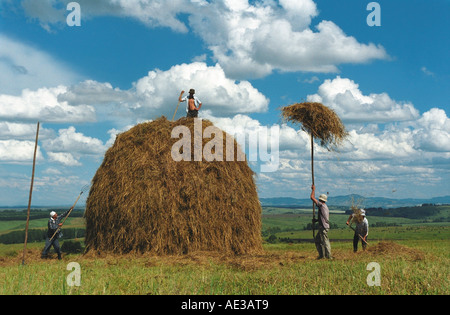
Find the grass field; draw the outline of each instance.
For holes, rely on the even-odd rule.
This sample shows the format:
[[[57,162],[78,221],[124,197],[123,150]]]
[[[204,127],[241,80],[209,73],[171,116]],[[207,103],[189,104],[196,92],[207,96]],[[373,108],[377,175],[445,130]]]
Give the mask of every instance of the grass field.
[[[398,226],[372,228],[370,234],[370,245],[367,251],[352,252],[352,232],[344,228],[330,230],[333,260],[316,260],[317,253],[313,243],[264,243],[264,254],[248,256],[235,256],[218,253],[197,252],[181,256],[166,256],[162,257],[147,255],[103,256],[65,254],[61,262],[55,259],[43,260],[39,258],[44,243],[30,243],[28,247],[26,265],[21,266],[23,244],[0,245],[0,294],[43,294],[50,295],[61,294],[90,295],[145,294],[158,295],[175,294],[258,295],[365,294],[374,295],[387,294],[446,295],[450,293],[449,273],[450,267],[450,226],[427,224],[418,225],[415,221],[405,222],[404,218],[388,218],[404,225]],[[278,227],[275,237],[311,238],[313,232],[300,228],[311,218],[302,214],[281,214],[263,217],[263,231],[271,227]],[[81,286],[69,286],[66,280],[72,273],[66,268],[70,262],[76,262],[80,265]],[[366,270],[370,262],[376,262],[380,267],[380,286],[368,286],[367,279],[373,270]],[[331,216],[338,226],[345,227],[346,215],[336,213]],[[75,218],[71,224],[80,225],[83,219]],[[12,222],[8,227],[18,226],[20,222]],[[35,221],[36,227],[42,226],[40,220]],[[347,241],[333,241],[333,239],[347,239]]]
[[[14,230],[24,230],[25,228],[26,222],[16,220],[18,221],[0,221],[0,235]],[[30,220],[29,227],[31,229],[36,229],[38,228],[43,229],[47,228],[48,219],[37,219],[35,220]],[[65,227],[79,227],[84,226],[84,220],[81,218],[68,218],[65,223]]]
[[[386,240],[436,240],[434,239],[445,240],[450,239],[450,226],[448,222],[434,223],[422,223],[417,220],[402,218],[376,218],[370,218],[370,224],[374,225],[376,223],[381,222],[389,224],[396,224],[399,226],[375,227],[369,227],[369,239]],[[308,214],[282,214],[266,216],[263,219],[263,235],[267,236],[273,234],[278,238],[303,239],[312,238],[312,230],[303,230],[304,226],[311,222],[311,216]],[[331,214],[330,223],[336,223],[338,227],[330,230],[329,237],[336,240],[341,239],[352,239],[354,232],[344,224],[348,220],[348,215],[340,214]]]
[[[265,245],[265,253],[257,256],[232,256],[210,253],[194,253],[183,256],[172,256],[160,257],[141,255],[132,255],[120,257],[87,257],[79,255],[67,255],[62,261],[52,260],[43,261],[38,258],[41,247],[36,244],[32,244],[25,267],[20,264],[20,255],[11,258],[11,253],[15,250],[20,251],[20,247],[4,249],[0,262],[0,294],[158,294],[217,294],[262,295],[323,294],[449,294],[449,278],[450,262],[448,250],[449,241],[442,240],[433,242],[417,240],[392,243],[377,243],[386,245],[378,246],[376,250],[356,253],[352,253],[347,243],[332,243],[334,261],[315,260],[316,253],[313,244],[287,244]],[[73,261],[80,263],[81,287],[68,287],[66,280],[72,270],[66,270],[68,263]],[[370,272],[365,269],[370,262],[377,262],[380,266],[381,286],[369,286],[366,280]]]

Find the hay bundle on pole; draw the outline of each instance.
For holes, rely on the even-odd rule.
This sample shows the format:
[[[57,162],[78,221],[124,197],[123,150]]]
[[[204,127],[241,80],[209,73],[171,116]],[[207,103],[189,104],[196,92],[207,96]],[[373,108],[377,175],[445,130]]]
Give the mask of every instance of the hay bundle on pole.
[[[196,137],[213,123],[206,120],[196,122],[201,125],[199,129],[194,119],[184,118],[171,122],[163,117],[152,122],[139,124],[128,131],[118,135],[114,144],[106,153],[103,162],[93,179],[89,196],[87,200],[85,215],[87,225],[85,242],[88,250],[121,254],[132,252],[148,252],[161,255],[168,254],[183,254],[194,251],[216,251],[239,254],[258,253],[262,250],[261,227],[261,209],[253,176],[254,174],[246,162],[236,159],[240,149],[236,141],[224,132],[217,128],[223,135],[223,161],[194,160]],[[174,161],[171,151],[174,144],[182,138],[171,138],[172,130],[178,126],[186,126],[192,136],[185,140],[190,141],[192,161]],[[199,139],[203,149],[212,139],[205,136]],[[232,150],[233,162],[226,158],[227,150]],[[221,150],[215,146],[210,152],[217,153]],[[231,145],[226,146],[226,138],[231,139]]]
[[[311,139],[311,163],[312,183],[314,186],[314,138],[319,139],[321,146],[325,147],[329,150],[335,150],[344,140],[348,135],[345,127],[336,113],[331,109],[320,103],[312,102],[305,102],[291,105],[282,108],[282,116],[284,120],[300,125],[302,130],[308,133]],[[312,209],[313,207],[313,237],[315,237],[314,223],[315,215],[315,206],[313,201]]]

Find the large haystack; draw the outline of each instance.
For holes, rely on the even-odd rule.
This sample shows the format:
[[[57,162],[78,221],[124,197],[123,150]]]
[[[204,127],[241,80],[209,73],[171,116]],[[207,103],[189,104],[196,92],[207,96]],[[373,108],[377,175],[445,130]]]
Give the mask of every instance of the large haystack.
[[[218,146],[209,151],[223,153],[223,161],[194,161],[194,119],[183,118],[173,123],[163,117],[155,121],[140,124],[128,131],[118,135],[114,144],[106,153],[104,159],[93,180],[89,196],[87,200],[85,216],[87,225],[85,242],[88,250],[117,253],[140,252],[149,252],[159,254],[184,254],[191,251],[219,251],[239,254],[260,252],[262,248],[261,232],[261,209],[252,172],[246,161],[238,161],[237,156],[240,148],[233,138],[229,150],[234,150],[234,161],[226,158],[226,150],[220,151]],[[174,161],[171,151],[174,144],[180,141],[182,136],[171,137],[172,128],[183,125],[189,128],[191,136],[191,153],[192,161]],[[196,132],[203,131],[209,126],[213,126],[211,122],[198,120]],[[203,147],[214,138],[213,134],[202,140]],[[227,134],[221,130],[223,137],[223,144],[225,148]]]

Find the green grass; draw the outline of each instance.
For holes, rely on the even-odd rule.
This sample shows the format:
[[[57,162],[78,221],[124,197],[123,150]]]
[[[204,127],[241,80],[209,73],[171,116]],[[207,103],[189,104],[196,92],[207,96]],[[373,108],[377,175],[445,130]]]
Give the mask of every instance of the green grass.
[[[417,261],[403,257],[375,256],[364,253],[352,254],[347,243],[332,243],[332,251],[338,258],[331,261],[321,260],[316,262],[314,244],[289,245],[285,244],[265,245],[265,254],[257,257],[238,257],[234,258],[204,254],[168,257],[140,256],[89,258],[78,255],[66,256],[63,261],[51,260],[43,262],[34,258],[24,266],[17,263],[0,265],[0,294],[87,294],[91,295],[126,294],[180,294],[184,295],[193,294],[285,295],[300,294],[448,294],[450,262],[448,251],[449,241],[443,240],[433,242],[417,240],[413,241],[402,241],[402,245],[425,253],[425,258]],[[65,269],[70,261],[79,262],[81,267],[81,287],[68,287],[65,278],[71,273]],[[368,287],[366,280],[369,273],[366,268],[371,260],[381,265],[381,287]]]
[[[399,227],[380,227],[370,228],[368,239],[377,240],[445,240],[450,239],[450,226],[401,226]],[[304,239],[312,238],[312,230],[302,231],[288,231],[275,233],[274,235],[279,238]],[[329,238],[332,240],[343,240],[347,239],[349,240],[353,238],[354,233],[350,228],[343,229],[331,229],[328,234]]]
[[[5,233],[16,230],[24,230],[26,225],[26,221],[0,221],[0,234]],[[39,219],[35,220],[30,220],[29,226],[30,230],[32,228],[46,228],[47,226],[48,219]]]
[[[11,221],[0,221],[0,235],[6,233],[13,231],[20,230],[24,230],[26,225],[26,221],[18,221],[15,220]],[[29,220],[29,229],[47,229],[48,219],[37,219],[35,220]],[[63,227],[84,227],[84,218],[68,218],[65,223]]]
[[[411,240],[416,239],[450,239],[450,222],[428,223],[421,219],[412,219],[397,217],[369,217],[369,239],[377,239],[384,240],[393,239],[397,240],[402,239],[407,239]],[[266,240],[270,234],[280,238],[303,239],[312,238],[312,230],[304,230],[307,224],[311,222],[311,211],[306,213],[263,215],[263,221],[262,230]],[[331,213],[330,218],[330,223],[337,225],[337,228],[333,227],[329,232],[330,239],[353,239],[353,231],[345,224],[349,216],[344,214]],[[395,224],[399,226],[377,227],[372,227],[380,222],[387,224]]]
[[[352,252],[352,242],[353,232],[344,226],[348,215],[333,213],[331,220],[339,226],[329,232],[334,260],[315,260],[317,253],[313,243],[286,243],[264,244],[264,253],[260,255],[234,257],[216,253],[192,253],[182,256],[167,256],[161,257],[145,255],[111,256],[97,257],[78,255],[63,255],[63,260],[41,260],[39,256],[44,242],[29,243],[26,258],[26,265],[21,265],[23,244],[0,245],[0,295],[38,294],[53,295],[68,295],[167,294],[267,295],[328,294],[413,294],[446,295],[450,293],[449,273],[450,267],[450,227],[443,223],[439,225],[421,222],[412,219],[371,217],[370,222],[396,223],[402,226],[370,228],[370,247],[376,248],[379,240],[394,240],[401,250],[397,252]],[[299,211],[291,214],[283,213],[263,217],[263,230],[278,228],[275,237],[312,238],[312,231],[306,231],[302,228],[311,221],[310,213]],[[369,273],[366,269],[369,262],[377,262],[381,267],[381,287],[368,287],[366,279]],[[65,278],[72,272],[66,268],[69,262],[78,262],[81,267],[81,287],[69,287]],[[0,223],[0,233],[19,227],[23,222],[5,221]],[[70,218],[65,227],[83,226],[82,218]],[[47,219],[30,221],[30,227],[45,228]],[[334,242],[333,239],[349,239],[343,242]]]

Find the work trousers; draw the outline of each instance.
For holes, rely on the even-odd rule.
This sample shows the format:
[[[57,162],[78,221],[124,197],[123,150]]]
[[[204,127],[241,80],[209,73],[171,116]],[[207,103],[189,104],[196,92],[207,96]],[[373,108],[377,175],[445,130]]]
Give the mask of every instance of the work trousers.
[[[190,118],[197,118],[198,116],[198,112],[200,111],[196,110],[189,110],[187,114],[187,117]]]
[[[44,249],[41,255],[42,258],[46,257],[52,245],[60,260],[61,256],[61,254],[59,242],[57,237],[56,235],[50,243],[50,237],[46,237],[46,241]]]
[[[362,240],[359,235],[361,235],[357,232],[354,233],[353,244],[353,248],[354,252],[357,252],[358,248],[358,244],[360,240],[362,244],[362,249],[365,250],[366,250],[367,243]],[[362,235],[361,236],[362,238]],[[367,241],[367,238],[366,239]]]
[[[331,254],[331,247],[328,236],[328,229],[322,228],[324,227],[319,226],[319,228],[315,238],[315,243],[317,250],[319,254],[319,259],[324,258],[330,259],[332,257]]]

